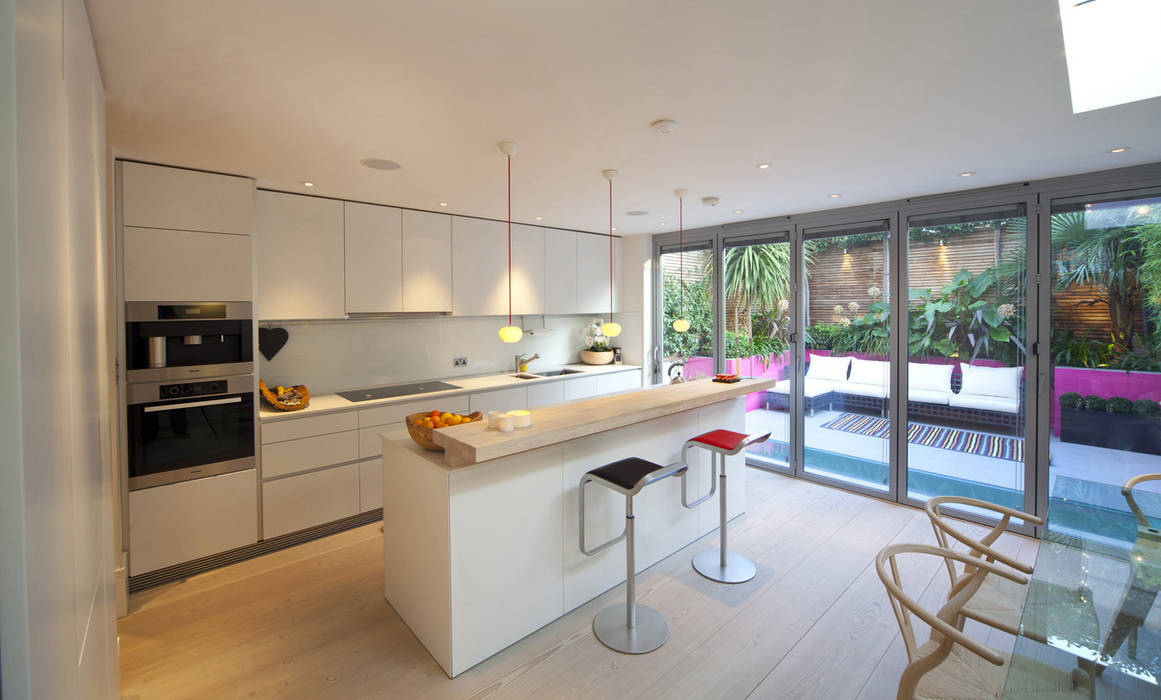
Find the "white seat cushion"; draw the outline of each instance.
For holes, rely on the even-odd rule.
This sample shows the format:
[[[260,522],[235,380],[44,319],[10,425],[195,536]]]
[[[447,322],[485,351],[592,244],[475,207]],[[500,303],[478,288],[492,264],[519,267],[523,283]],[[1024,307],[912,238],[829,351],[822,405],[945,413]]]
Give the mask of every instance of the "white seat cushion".
[[[882,387],[889,385],[889,377],[890,367],[888,362],[882,361],[865,360],[854,358],[851,365],[851,369],[848,381],[855,384],[874,385]]]
[[[830,392],[834,390],[836,383],[830,381],[814,379],[808,377],[804,381],[804,397],[809,398],[814,398]],[[781,380],[770,390],[776,393],[788,395],[790,390],[790,380]]]
[[[1019,412],[1019,400],[1000,397],[975,394],[966,394],[962,391],[958,394],[951,394],[948,398],[948,405],[952,407],[975,409],[1015,414]]]
[[[824,356],[815,354],[810,356],[810,361],[807,370],[806,377],[813,379],[839,382],[847,380],[847,372],[852,358],[845,356]]]
[[[962,368],[962,385],[959,394],[996,397],[1019,401],[1019,380],[1022,371],[1022,367],[989,367],[973,366],[964,364]]]
[[[949,404],[949,398],[954,395],[950,390],[946,391],[939,391],[912,387],[909,391],[908,396],[908,400],[912,402],[941,405],[945,406]]]
[[[877,398],[886,398],[888,391],[886,387],[880,384],[871,384],[847,381],[838,385],[836,391],[842,394],[863,396]]]
[[[951,377],[954,368],[954,364],[931,364],[908,362],[908,382],[911,390],[923,390],[939,392],[951,392]]]

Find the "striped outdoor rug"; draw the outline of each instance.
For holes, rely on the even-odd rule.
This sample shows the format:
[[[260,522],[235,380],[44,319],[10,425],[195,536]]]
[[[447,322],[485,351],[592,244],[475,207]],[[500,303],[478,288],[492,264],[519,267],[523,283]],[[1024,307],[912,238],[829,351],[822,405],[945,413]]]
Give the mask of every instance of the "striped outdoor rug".
[[[1024,442],[1022,438],[1011,437],[911,422],[908,429],[908,443],[915,444],[1018,462],[1024,461]],[[838,417],[824,424],[824,428],[885,439],[889,433],[889,419],[849,413],[843,413]]]

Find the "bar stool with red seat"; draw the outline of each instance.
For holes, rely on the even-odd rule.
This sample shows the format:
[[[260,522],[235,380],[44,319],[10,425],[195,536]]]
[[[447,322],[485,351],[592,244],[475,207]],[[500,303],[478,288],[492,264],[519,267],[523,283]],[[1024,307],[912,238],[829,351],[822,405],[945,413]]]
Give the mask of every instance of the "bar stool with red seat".
[[[711,452],[711,488],[706,495],[692,502],[687,502],[683,481],[683,506],[693,508],[714,495],[716,485],[720,480],[720,545],[718,549],[701,552],[693,558],[692,565],[698,573],[712,580],[725,583],[741,583],[752,579],[756,573],[756,565],[748,558],[727,550],[727,525],[726,457],[738,454],[749,446],[768,440],[772,434],[749,435],[721,429],[704,433],[686,441],[682,449],[681,464],[688,465],[687,452],[691,447],[700,447]],[[720,462],[719,480],[714,479],[715,461]]]

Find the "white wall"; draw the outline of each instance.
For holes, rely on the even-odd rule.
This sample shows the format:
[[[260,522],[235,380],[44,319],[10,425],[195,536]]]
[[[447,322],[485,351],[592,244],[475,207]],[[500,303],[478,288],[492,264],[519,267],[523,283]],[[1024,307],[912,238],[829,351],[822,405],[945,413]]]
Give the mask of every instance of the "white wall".
[[[0,403],[0,562],[0,667],[3,697],[70,698],[117,697],[119,684],[115,639],[111,470],[107,458],[107,380],[104,173],[104,97],[83,0],[0,0],[0,95],[0,161],[7,172],[0,182],[0,313],[0,382],[5,396]]]
[[[651,381],[649,358],[652,343],[652,244],[651,235],[641,234],[622,237],[621,291],[620,295],[622,312],[618,317],[618,321],[624,328],[619,343],[623,348],[624,363],[643,366],[643,382],[648,385]]]
[[[584,329],[594,316],[589,315],[543,316],[545,326],[553,330],[546,336],[525,336],[516,344],[504,344],[496,333],[508,320],[502,317],[431,317],[280,324],[291,334],[287,344],[271,362],[260,356],[259,376],[269,384],[304,384],[314,393],[330,393],[337,390],[426,379],[512,371],[514,354],[540,354],[541,358],[530,364],[529,371],[552,368],[579,361],[579,353],[584,344]],[[453,367],[453,357],[469,357],[468,367]],[[528,316],[525,321],[531,326],[539,326],[539,316]]]

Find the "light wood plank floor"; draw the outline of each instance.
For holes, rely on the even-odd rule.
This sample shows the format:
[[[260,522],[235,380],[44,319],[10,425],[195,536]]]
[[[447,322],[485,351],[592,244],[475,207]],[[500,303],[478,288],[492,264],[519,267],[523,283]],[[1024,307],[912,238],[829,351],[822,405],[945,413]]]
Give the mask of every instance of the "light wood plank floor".
[[[623,600],[623,585],[615,588],[450,681],[382,597],[382,548],[378,525],[367,526],[132,596],[130,615],[119,622],[123,693],[126,698],[238,697],[525,698],[892,698],[905,658],[901,637],[873,565],[874,553],[891,542],[935,542],[924,512],[751,468],[748,475],[747,514],[732,523],[731,545],[758,562],[757,578],[737,587],[715,584],[694,573],[690,556],[717,541],[713,533],[650,568],[637,578],[641,600],[668,617],[671,639],[657,652],[629,657],[606,650],[591,634],[591,619],[599,609]],[[917,561],[904,568],[904,585],[925,604],[937,608],[948,588],[947,572],[937,561]],[[1001,539],[1008,552],[1034,561],[1037,541],[1011,535]],[[967,630],[998,649],[1011,649],[1012,638],[980,625]]]

